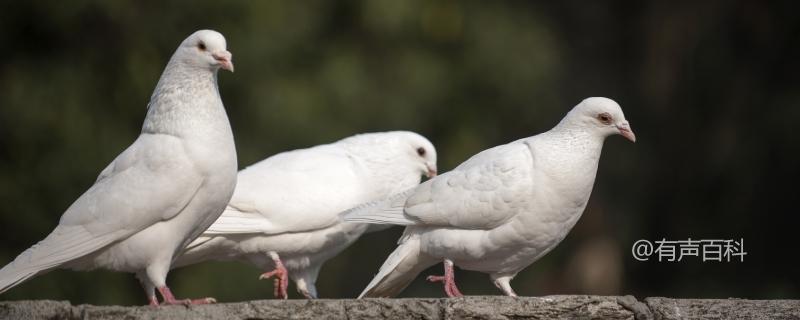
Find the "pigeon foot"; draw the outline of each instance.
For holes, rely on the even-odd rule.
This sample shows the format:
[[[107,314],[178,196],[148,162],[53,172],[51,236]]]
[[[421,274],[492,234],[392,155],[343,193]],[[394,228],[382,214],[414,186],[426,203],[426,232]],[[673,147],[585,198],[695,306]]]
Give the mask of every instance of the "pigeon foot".
[[[275,269],[271,271],[263,273],[259,276],[259,280],[269,279],[270,278],[275,277],[274,282],[274,294],[275,298],[282,299],[288,299],[288,283],[289,279],[287,270],[279,258],[275,255],[271,255],[275,264]]]
[[[434,282],[444,282],[444,289],[447,296],[451,298],[456,297],[463,297],[463,295],[457,287],[455,282],[454,273],[453,262],[448,259],[444,259],[444,276],[436,276],[432,275],[427,277],[427,281]]]
[[[158,289],[162,296],[164,300],[161,305],[196,305],[211,304],[216,303],[216,299],[210,297],[197,299],[176,299],[168,287],[164,286],[159,288]],[[150,306],[159,306],[158,302],[154,297],[150,297]]]

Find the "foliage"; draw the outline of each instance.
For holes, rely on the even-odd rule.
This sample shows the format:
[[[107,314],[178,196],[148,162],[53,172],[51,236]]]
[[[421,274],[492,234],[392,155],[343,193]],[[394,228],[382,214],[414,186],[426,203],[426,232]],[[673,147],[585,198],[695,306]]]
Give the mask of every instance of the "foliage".
[[[620,102],[639,139],[635,146],[617,137],[607,141],[594,194],[580,223],[560,247],[519,275],[513,284],[524,295],[595,293],[673,296],[766,298],[796,296],[800,291],[800,277],[780,246],[797,242],[792,237],[797,220],[792,200],[797,190],[799,143],[792,119],[800,118],[798,82],[798,22],[789,3],[719,1],[679,3],[650,1],[564,2],[483,1],[207,1],[138,1],[4,2],[0,12],[0,174],[0,262],[4,263],[43,237],[55,226],[60,215],[94,180],[99,171],[137,137],[148,99],[163,67],[179,42],[196,29],[211,28],[226,34],[237,72],[220,74],[220,89],[232,122],[242,167],[277,152],[329,142],[358,132],[409,129],[428,136],[440,151],[440,171],[446,171],[480,150],[550,129],[575,103],[588,96],[609,96]],[[68,299],[74,303],[139,304],[146,302],[133,276],[102,271],[87,273],[55,271],[9,291],[2,299]],[[169,282],[179,296],[214,296],[225,302],[268,297],[272,284],[256,281],[260,270],[239,263],[207,263],[171,272]],[[369,235],[323,267],[319,287],[322,297],[353,297],[364,287],[393,247],[400,229]],[[639,239],[692,238],[745,238],[745,263],[640,263],[630,257],[630,244]],[[485,275],[458,271],[463,291],[469,294],[497,294]],[[405,292],[404,296],[441,296],[441,289],[419,279]],[[590,270],[605,270],[593,278]]]

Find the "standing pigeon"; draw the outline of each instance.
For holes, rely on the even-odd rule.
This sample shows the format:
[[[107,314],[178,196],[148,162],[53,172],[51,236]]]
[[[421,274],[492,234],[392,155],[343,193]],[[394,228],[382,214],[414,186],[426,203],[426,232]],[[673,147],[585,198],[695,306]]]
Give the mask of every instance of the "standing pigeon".
[[[618,104],[608,98],[587,98],[575,107],[551,131],[486,150],[472,157],[453,170],[428,181],[409,191],[369,205],[356,208],[342,214],[344,221],[408,226],[400,240],[398,248],[391,254],[360,297],[390,297],[399,293],[424,269],[440,261],[444,262],[444,275],[427,277],[431,282],[443,282],[446,294],[450,297],[462,296],[455,284],[453,266],[488,273],[495,285],[507,295],[516,296],[509,282],[520,271],[553,249],[567,234],[582,214],[591,193],[604,140],[608,135],[619,134],[635,142],[635,137]]]
[[[151,305],[158,305],[155,288],[161,293],[165,304],[209,303],[214,299],[177,300],[164,282],[175,255],[200,234],[222,213],[233,192],[236,182],[237,159],[231,128],[217,88],[217,72],[219,68],[234,71],[230,53],[226,49],[226,40],[219,32],[201,29],[183,41],[168,63],[152,95],[141,133],[137,140],[102,171],[93,186],[74,202],[62,216],[58,225],[46,238],[24,252],[0,270],[0,293],[34,276],[56,268],[87,270],[99,268],[135,273],[142,283]]]
[[[298,292],[308,298],[317,298],[315,283],[322,264],[355,242],[371,226],[366,224],[342,223],[338,217],[339,213],[360,204],[382,198],[418,186],[423,174],[430,177],[436,175],[436,152],[433,145],[424,137],[413,132],[398,131],[355,135],[334,143],[281,153],[268,158],[241,171],[233,198],[221,217],[200,237],[188,246],[186,252],[176,260],[176,266],[186,265],[206,260],[240,260],[252,263],[266,272],[260,278],[275,277],[275,297],[287,299],[288,275],[296,284]]]

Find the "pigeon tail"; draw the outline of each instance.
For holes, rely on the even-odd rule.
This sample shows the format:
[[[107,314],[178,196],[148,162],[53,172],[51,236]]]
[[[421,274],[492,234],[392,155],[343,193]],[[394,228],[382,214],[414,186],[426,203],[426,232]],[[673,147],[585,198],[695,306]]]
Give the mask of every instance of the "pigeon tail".
[[[10,289],[30,278],[40,273],[40,270],[18,270],[14,268],[13,264],[10,264],[0,269],[0,294],[1,294]]]
[[[378,273],[359,296],[358,298],[394,297],[407,287],[416,277],[422,271],[438,262],[438,261],[420,252],[420,241],[418,236],[414,235],[405,239],[387,259],[380,269]]]
[[[345,211],[339,214],[341,220],[347,222],[365,223],[374,224],[382,224],[403,225],[405,226],[417,224],[404,215],[404,207],[407,198],[414,192],[415,187],[405,191],[388,197],[383,199],[365,203]]]
[[[100,236],[94,236],[81,226],[58,226],[46,238],[16,257],[14,261],[0,269],[0,294],[32,277],[49,271],[55,268],[93,252],[109,244],[118,238],[116,232]]]
[[[194,264],[210,259],[210,253],[217,244],[218,246],[219,238],[214,236],[210,236],[203,234],[194,240],[182,250],[179,254],[175,256],[169,269],[175,269]]]

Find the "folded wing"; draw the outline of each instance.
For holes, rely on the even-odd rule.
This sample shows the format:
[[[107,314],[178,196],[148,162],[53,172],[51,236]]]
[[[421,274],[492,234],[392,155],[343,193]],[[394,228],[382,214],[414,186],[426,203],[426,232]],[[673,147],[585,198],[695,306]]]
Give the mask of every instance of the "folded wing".
[[[346,221],[406,225],[420,225],[450,227],[466,229],[491,229],[503,223],[515,215],[531,193],[532,185],[532,158],[529,149],[525,143],[519,141],[486,150],[474,156],[453,170],[436,177],[405,193],[386,199],[358,207],[343,213],[342,218]]]
[[[355,202],[367,192],[362,186],[364,177],[358,174],[358,163],[348,156],[346,152],[334,144],[282,153],[259,162],[239,172],[236,190],[232,199],[226,210],[205,233],[206,235],[223,234],[242,234],[253,233],[270,235],[291,232],[302,232],[321,229],[339,223],[337,213],[348,208],[348,204]]]
[[[13,262],[0,269],[0,293],[33,276],[87,255],[115,242],[128,237],[160,221],[170,219],[181,212],[193,197],[203,181],[202,176],[195,172],[185,156],[180,139],[170,136],[144,134],[115,159],[101,174],[95,184],[73,203],[63,215],[58,226],[43,240],[21,254]]]

